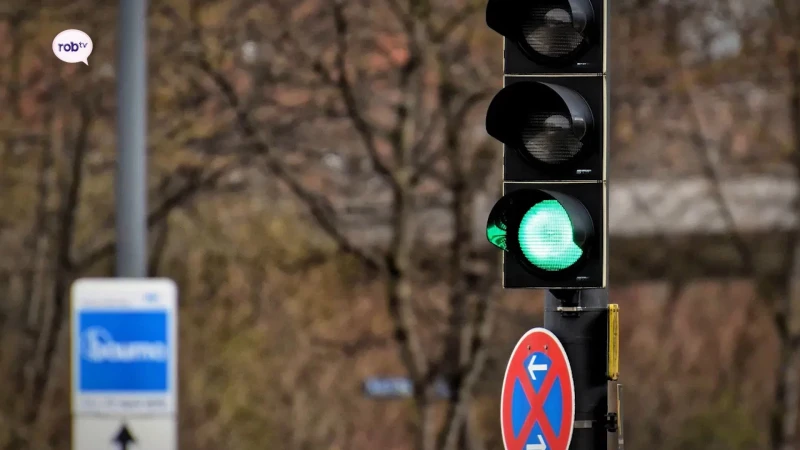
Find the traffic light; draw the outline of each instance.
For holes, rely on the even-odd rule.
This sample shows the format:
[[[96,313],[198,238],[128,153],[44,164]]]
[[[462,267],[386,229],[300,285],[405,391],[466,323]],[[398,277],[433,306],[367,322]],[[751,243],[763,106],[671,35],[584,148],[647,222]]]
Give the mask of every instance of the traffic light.
[[[487,25],[504,37],[504,87],[493,98],[487,111],[486,126],[488,134],[504,145],[504,195],[492,209],[487,224],[487,237],[492,244],[504,250],[504,288],[601,288],[607,285],[607,185],[606,180],[608,128],[607,17],[608,0],[489,0],[486,13]]]

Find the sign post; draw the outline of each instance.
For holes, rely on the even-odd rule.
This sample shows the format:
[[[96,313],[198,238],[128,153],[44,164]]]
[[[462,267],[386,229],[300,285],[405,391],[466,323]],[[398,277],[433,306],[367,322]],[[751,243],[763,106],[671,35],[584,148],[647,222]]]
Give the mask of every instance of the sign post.
[[[573,373],[573,381],[576,395],[575,410],[575,419],[571,450],[607,450],[608,432],[613,432],[616,427],[616,416],[609,413],[608,402],[608,342],[609,312],[608,291],[604,289],[590,289],[571,292],[563,290],[546,292],[545,300],[544,327],[551,331],[562,344],[569,361],[577,368]]]
[[[73,450],[177,450],[177,286],[169,279],[116,279],[82,279],[73,283],[71,297],[71,350]]]

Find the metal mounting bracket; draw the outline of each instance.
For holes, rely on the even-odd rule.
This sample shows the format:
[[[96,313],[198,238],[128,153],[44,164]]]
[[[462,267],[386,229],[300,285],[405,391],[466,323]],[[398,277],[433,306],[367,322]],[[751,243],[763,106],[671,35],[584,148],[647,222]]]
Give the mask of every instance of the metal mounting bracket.
[[[612,412],[605,415],[606,422],[605,426],[608,432],[613,433],[617,432],[618,428],[618,418],[617,413]]]

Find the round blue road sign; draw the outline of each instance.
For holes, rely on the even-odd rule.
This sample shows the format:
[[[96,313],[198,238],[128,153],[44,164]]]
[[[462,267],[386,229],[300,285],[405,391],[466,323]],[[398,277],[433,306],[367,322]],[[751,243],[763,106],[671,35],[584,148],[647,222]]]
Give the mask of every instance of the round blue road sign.
[[[575,405],[575,397],[573,380],[570,365],[563,346],[553,333],[543,328],[534,328],[527,332],[519,341],[511,354],[502,386],[501,403],[501,427],[505,450],[568,450],[573,432]]]

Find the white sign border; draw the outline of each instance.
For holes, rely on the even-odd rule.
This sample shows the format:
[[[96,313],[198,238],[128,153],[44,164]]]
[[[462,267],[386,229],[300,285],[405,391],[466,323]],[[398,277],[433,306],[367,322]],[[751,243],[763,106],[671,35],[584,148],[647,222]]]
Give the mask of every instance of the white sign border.
[[[178,421],[176,416],[163,416],[127,418],[107,416],[73,416],[72,446],[73,450],[101,450],[116,449],[120,448],[113,443],[115,435],[123,425],[127,426],[134,439],[129,448],[134,449],[153,450],[178,450],[179,434]]]
[[[71,410],[73,415],[112,416],[148,416],[177,414],[178,403],[178,293],[177,286],[173,280],[166,278],[148,278],[142,279],[120,278],[84,278],[75,281],[72,285],[70,299],[70,320]],[[171,345],[168,372],[168,389],[166,394],[150,394],[138,392],[81,393],[79,384],[80,376],[79,360],[80,352],[77,330],[77,319],[79,312],[88,310],[103,311],[145,311],[149,310],[166,311],[168,318],[168,338]],[[165,406],[155,408],[147,407],[148,396],[150,401],[165,399]],[[134,402],[145,403],[145,406],[130,406]],[[152,299],[146,299],[147,294],[156,294]]]

